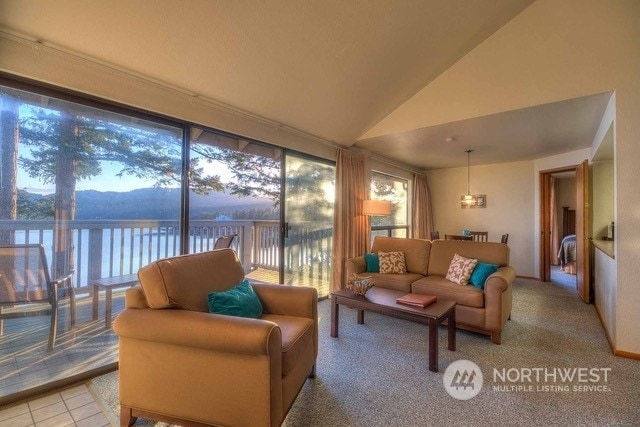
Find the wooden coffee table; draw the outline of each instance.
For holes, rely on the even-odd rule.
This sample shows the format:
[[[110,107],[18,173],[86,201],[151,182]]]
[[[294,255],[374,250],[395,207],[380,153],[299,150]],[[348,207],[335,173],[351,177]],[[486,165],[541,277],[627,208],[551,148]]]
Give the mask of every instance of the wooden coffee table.
[[[455,338],[455,311],[456,301],[440,300],[424,308],[413,307],[396,303],[397,298],[406,294],[406,292],[396,291],[383,288],[373,287],[363,296],[357,295],[352,290],[344,289],[331,293],[331,337],[338,337],[339,313],[339,305],[345,305],[357,309],[357,324],[364,324],[364,310],[429,325],[428,326],[429,362],[429,371],[438,372],[438,327],[446,318],[448,322],[448,350],[455,351],[456,347]]]

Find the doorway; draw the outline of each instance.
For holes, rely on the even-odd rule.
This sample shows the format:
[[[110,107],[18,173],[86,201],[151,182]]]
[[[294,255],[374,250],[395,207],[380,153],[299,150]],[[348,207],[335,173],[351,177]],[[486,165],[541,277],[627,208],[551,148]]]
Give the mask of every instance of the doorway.
[[[540,255],[540,276],[542,281],[551,281],[553,272],[554,279],[565,285],[574,286],[579,295],[586,303],[590,303],[590,284],[589,255],[591,235],[588,218],[589,212],[588,164],[586,160],[580,164],[540,172],[541,210],[540,214],[541,224]]]

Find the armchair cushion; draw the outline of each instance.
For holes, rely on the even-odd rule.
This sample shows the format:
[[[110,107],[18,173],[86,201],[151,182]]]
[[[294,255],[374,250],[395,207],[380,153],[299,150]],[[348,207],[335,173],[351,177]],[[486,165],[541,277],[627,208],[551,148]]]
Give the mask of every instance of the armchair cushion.
[[[284,377],[296,367],[301,359],[305,359],[305,355],[314,353],[314,320],[302,317],[288,316],[269,314],[264,314],[261,319],[273,322],[278,325],[281,331],[282,343],[282,376]]]
[[[238,285],[228,290],[219,292],[212,292],[208,294],[208,304],[210,313],[242,317],[259,318],[262,314],[263,308],[256,294],[246,278]]]
[[[244,271],[237,258],[235,251],[231,249],[219,249],[213,257],[211,251],[178,256],[156,261],[141,268],[138,273],[139,280],[149,307],[155,309],[178,308],[193,311],[208,312],[207,294],[211,291],[225,291],[235,286],[244,279]]]

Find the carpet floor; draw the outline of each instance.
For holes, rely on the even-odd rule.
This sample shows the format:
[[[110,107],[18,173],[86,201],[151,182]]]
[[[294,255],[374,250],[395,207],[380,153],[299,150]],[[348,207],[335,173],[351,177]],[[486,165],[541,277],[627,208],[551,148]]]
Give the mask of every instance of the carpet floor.
[[[479,425],[640,425],[640,361],[613,356],[593,305],[583,304],[573,289],[557,284],[521,279],[514,281],[512,320],[508,321],[502,336],[502,345],[493,345],[487,336],[459,330],[457,334],[457,352],[446,350],[446,328],[441,327],[439,332],[439,373],[428,371],[428,350],[426,340],[426,326],[366,312],[364,325],[357,325],[355,310],[340,307],[340,338],[330,338],[330,301],[319,302],[320,330],[316,379],[306,381],[283,426],[384,426]],[[443,383],[443,372],[450,363],[462,359],[471,360],[480,367],[483,375],[482,389],[478,395],[468,400],[456,400],[448,394]],[[116,372],[92,379],[91,388],[115,414],[119,413]],[[574,368],[587,368],[585,376],[563,380],[558,373],[575,372]],[[147,420],[138,420],[137,425],[157,425]],[[527,372],[542,372],[541,377],[526,376]],[[509,372],[504,380],[495,373]],[[596,382],[593,372],[600,376]]]

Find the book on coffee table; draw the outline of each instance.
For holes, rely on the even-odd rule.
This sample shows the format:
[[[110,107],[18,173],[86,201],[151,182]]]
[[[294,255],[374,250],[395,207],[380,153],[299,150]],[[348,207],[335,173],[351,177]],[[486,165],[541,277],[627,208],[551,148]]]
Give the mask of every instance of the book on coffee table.
[[[435,295],[419,294],[414,293],[410,293],[396,299],[396,303],[423,308],[437,301],[437,297]]]

